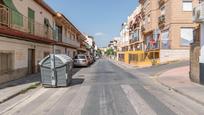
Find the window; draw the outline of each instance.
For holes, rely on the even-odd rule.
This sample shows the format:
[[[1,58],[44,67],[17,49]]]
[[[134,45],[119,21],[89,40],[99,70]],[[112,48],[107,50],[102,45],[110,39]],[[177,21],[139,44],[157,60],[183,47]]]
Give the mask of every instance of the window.
[[[162,49],[169,49],[170,48],[169,37],[169,31],[168,30],[161,33],[163,34],[161,34],[162,40]]]
[[[165,6],[162,6],[160,9],[160,11],[161,15],[165,15]]]
[[[180,33],[181,31],[181,45],[184,46],[189,46],[191,42],[192,44],[193,40],[193,28],[181,28]]]
[[[12,58],[12,53],[0,53],[0,74],[8,73],[8,72],[12,70],[13,61]]]
[[[60,26],[56,25],[56,32],[57,36],[56,34],[57,40],[58,42],[62,42],[62,26]]]
[[[183,11],[192,11],[192,0],[183,0]]]
[[[151,19],[150,18],[150,13],[147,18],[147,22],[150,23]]]

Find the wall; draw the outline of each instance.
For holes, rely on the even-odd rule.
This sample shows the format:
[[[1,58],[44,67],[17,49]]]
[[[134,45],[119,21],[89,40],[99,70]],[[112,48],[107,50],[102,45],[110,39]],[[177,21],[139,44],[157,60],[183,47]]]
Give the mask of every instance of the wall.
[[[166,9],[166,23],[167,25],[170,29],[170,34],[169,38],[171,41],[171,48],[174,49],[189,49],[189,46],[182,46],[180,45],[181,41],[180,28],[183,27],[189,27],[193,28],[194,26],[192,19],[192,11],[183,11],[182,2],[181,0],[180,1],[176,0],[168,0],[167,5],[169,6]],[[197,5],[198,4],[198,0],[192,0],[193,4],[193,7]]]
[[[190,79],[194,82],[199,83],[200,81],[200,70],[199,63],[200,49],[200,43],[194,43],[191,45],[190,58]]]
[[[47,18],[52,26],[53,28],[54,26],[54,21],[53,17],[48,11],[44,9],[38,4],[33,0],[13,0],[13,2],[19,12],[25,16],[28,17],[28,8],[30,8],[35,11],[35,21],[41,24],[44,24],[44,18]]]
[[[190,56],[189,58],[190,52],[189,50],[176,50],[170,49],[172,50],[160,50],[160,62],[163,63],[171,61],[185,60],[189,60]]]
[[[35,49],[35,60],[36,72],[37,70],[38,62],[42,59],[43,59],[45,51],[46,52],[52,52],[52,47],[48,45],[36,43],[29,42],[20,40],[14,39],[9,38],[0,36],[0,52],[6,51],[7,52],[11,52],[13,56],[13,71],[8,74],[6,74],[0,75],[0,83],[1,83],[12,80],[17,79],[26,75],[27,75],[28,59],[28,49]]]

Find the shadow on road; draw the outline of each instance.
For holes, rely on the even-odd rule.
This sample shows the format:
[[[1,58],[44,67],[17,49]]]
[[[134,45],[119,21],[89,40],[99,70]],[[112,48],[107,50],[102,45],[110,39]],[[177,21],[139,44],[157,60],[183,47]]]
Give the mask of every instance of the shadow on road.
[[[8,88],[9,87],[13,87],[21,85],[30,83],[39,82],[41,81],[40,74],[41,73],[36,73],[38,74],[29,75],[16,80],[14,80],[4,83],[0,85],[0,89]],[[83,79],[77,79],[73,78],[73,84],[71,85],[76,85],[82,83],[83,81]],[[74,75],[82,69],[82,67],[76,67],[78,68],[73,68],[72,74]]]
[[[38,73],[36,74],[30,75],[25,77],[19,78],[21,79],[14,80],[4,83],[0,85],[0,89],[3,89],[9,87],[14,87],[20,85],[31,83],[38,82],[40,81],[40,74]]]
[[[84,81],[84,79],[82,78],[73,78],[71,83],[70,86],[73,86],[82,84]]]

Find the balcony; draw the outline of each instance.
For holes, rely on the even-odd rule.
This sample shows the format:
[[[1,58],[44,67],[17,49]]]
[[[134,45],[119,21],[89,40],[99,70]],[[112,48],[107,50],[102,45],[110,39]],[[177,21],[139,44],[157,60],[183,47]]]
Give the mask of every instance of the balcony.
[[[145,32],[145,28],[143,24],[141,27],[141,31],[144,32]]]
[[[159,50],[160,48],[160,41],[158,40],[159,41],[150,40],[146,45],[146,52],[150,51]]]
[[[18,37],[25,37],[25,36],[29,38],[30,37],[35,39],[36,37],[40,37],[38,38],[46,40],[52,40],[54,39],[56,34],[54,30],[47,24],[41,24],[29,18],[24,16],[18,12],[8,8],[9,7],[3,6],[5,5],[0,4],[0,28],[2,28],[1,30],[5,29],[4,30],[8,31],[7,33],[14,33],[15,30],[15,33],[20,35],[22,35]]]
[[[141,10],[141,16],[143,20],[145,17],[145,12],[143,7]]]
[[[159,0],[158,3],[160,9],[165,3],[165,0]]]
[[[144,4],[146,0],[139,0],[140,5],[141,4]]]
[[[158,26],[161,31],[165,26],[165,15],[161,15],[158,19]]]
[[[139,40],[137,39],[130,39],[129,42],[131,44],[137,42],[139,42]]]
[[[69,44],[73,46],[80,47],[80,42],[79,42],[76,40],[72,40],[72,39],[68,37],[64,39],[63,42]]]

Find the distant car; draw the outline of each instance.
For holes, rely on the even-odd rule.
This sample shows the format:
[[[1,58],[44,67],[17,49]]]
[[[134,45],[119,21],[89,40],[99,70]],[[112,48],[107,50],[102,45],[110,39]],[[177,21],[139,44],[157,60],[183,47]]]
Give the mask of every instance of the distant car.
[[[78,54],[78,55],[74,57],[74,66],[89,66],[89,58],[88,60],[87,55],[83,54]]]
[[[98,56],[96,56],[95,59],[97,60],[101,57]]]

